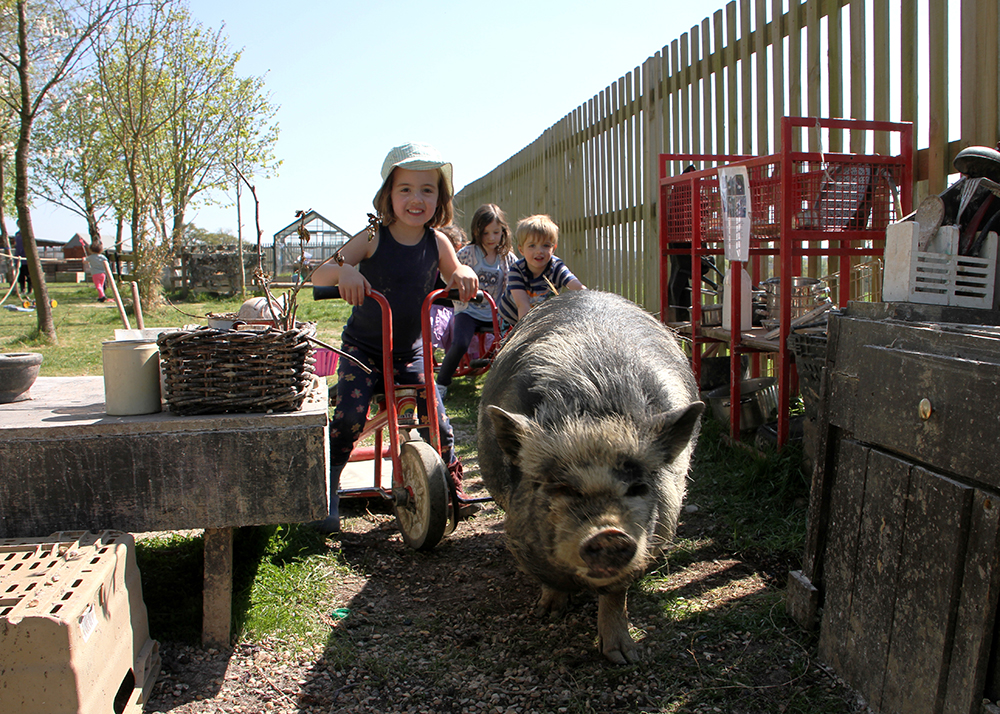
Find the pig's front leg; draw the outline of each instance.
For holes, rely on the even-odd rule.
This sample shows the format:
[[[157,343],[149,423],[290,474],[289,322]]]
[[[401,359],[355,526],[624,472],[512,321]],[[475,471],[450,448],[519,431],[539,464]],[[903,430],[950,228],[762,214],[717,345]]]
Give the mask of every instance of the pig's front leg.
[[[537,603],[533,612],[536,617],[540,617],[548,614],[554,617],[562,613],[567,608],[569,597],[568,593],[554,589],[542,584],[542,593]]]
[[[629,633],[629,628],[626,607],[626,591],[615,593],[599,595],[598,624],[599,646],[605,657],[615,664],[622,665],[639,660],[637,648]]]

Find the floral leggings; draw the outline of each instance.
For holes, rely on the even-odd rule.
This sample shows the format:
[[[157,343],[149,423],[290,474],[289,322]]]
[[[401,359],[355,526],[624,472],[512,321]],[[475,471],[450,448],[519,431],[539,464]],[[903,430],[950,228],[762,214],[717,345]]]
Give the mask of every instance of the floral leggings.
[[[374,370],[368,375],[351,360],[341,357],[338,361],[337,403],[330,424],[331,465],[330,469],[331,485],[339,485],[340,474],[366,421],[369,408],[373,395],[383,391],[382,361],[380,355],[368,353],[356,346],[344,343],[341,349]],[[394,377],[397,384],[423,384],[424,378],[422,353],[413,360],[394,360]],[[442,456],[447,466],[455,460],[454,435],[442,403],[438,399],[437,406]],[[417,401],[421,423],[427,423],[426,406],[423,399]]]

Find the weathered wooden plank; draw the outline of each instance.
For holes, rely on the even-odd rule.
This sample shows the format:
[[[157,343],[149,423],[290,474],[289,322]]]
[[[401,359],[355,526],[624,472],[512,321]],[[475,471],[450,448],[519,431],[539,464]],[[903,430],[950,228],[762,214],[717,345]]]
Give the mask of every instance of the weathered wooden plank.
[[[710,19],[706,17],[701,24],[702,48],[701,52],[700,71],[702,82],[702,91],[704,133],[702,145],[705,153],[713,153],[712,69],[710,61],[712,55],[711,47]]]
[[[948,84],[948,56],[949,52],[948,15],[947,3],[941,2],[930,2],[928,8],[928,39],[926,51],[930,60],[929,69],[928,102],[929,110],[928,133],[928,192],[933,195],[942,192],[946,186],[946,178],[949,172],[948,141],[948,115],[949,107]]]
[[[843,82],[844,71],[843,50],[842,10],[838,7],[827,16],[827,42],[828,60],[827,64],[828,78],[827,82],[829,95],[826,116],[839,118],[845,116],[843,104],[844,91]],[[830,130],[828,140],[822,150],[833,152],[841,152],[843,148],[843,132],[839,130]],[[831,271],[840,270],[838,266],[831,266]]]
[[[322,518],[326,497],[323,425],[266,429],[260,416],[258,429],[225,429],[225,423],[199,431],[108,434],[92,437],[68,435],[43,439],[5,438],[0,444],[0,505],[0,537],[27,537],[44,535],[61,530],[120,530],[131,532],[298,522]],[[59,479],[44,481],[37,474],[63,474]]]
[[[857,634],[851,627],[859,561],[863,556],[861,552],[862,515],[865,505],[868,450],[855,442],[843,440],[839,447],[830,491],[830,526],[823,556],[824,611],[819,643],[819,656],[841,673],[851,667]]]
[[[904,537],[904,520],[910,468],[910,464],[872,449],[868,455],[864,497],[858,541],[858,553],[851,605],[851,616],[847,624],[845,647],[843,652],[844,678],[859,690],[865,698],[877,708],[883,690],[893,613],[900,574],[900,560]],[[828,587],[834,588],[833,580],[827,580]]]
[[[939,712],[943,700],[948,666],[956,633],[955,622],[964,566],[965,547],[968,536],[968,512],[972,506],[973,488],[913,466],[906,501],[905,529],[892,608],[892,626],[878,634],[889,633],[889,648],[885,666],[884,686],[880,701],[882,711],[904,711],[916,714]],[[963,632],[963,638],[981,638],[983,633]],[[893,473],[882,473],[878,477],[891,478]]]
[[[768,86],[767,59],[766,10],[766,0],[755,0],[754,28],[754,53],[757,94],[754,101],[756,112],[756,133],[757,137],[756,150],[756,155],[766,155],[771,152],[769,114],[770,103],[768,93],[764,88]],[[744,115],[749,116],[750,112],[745,111]]]
[[[969,538],[966,548],[954,641],[951,657],[945,698],[942,710],[945,714],[969,714],[977,710],[984,694],[988,677],[988,667],[996,622],[997,603],[1000,596],[1000,504],[993,495],[976,490],[970,510]],[[985,695],[995,699],[997,694],[995,687]]]
[[[702,69],[700,39],[700,29],[698,25],[693,25],[688,33],[689,47],[689,54],[687,62],[689,67],[687,77],[690,99],[689,111],[690,115],[690,124],[688,128],[691,138],[689,150],[693,153],[702,153],[701,128],[701,91]]]
[[[714,129],[715,145],[715,153],[726,154],[726,128],[725,124],[726,108],[726,100],[724,74],[729,55],[724,51],[724,18],[722,9],[713,14],[714,48],[714,62],[712,66],[712,71],[714,75],[715,105],[715,125]]]
[[[873,82],[873,119],[877,121],[890,121],[890,96],[891,84],[890,61],[890,42],[875,39],[872,68]],[[872,18],[873,34],[874,38],[886,38],[890,36],[889,4],[888,0],[874,0]],[[873,147],[875,153],[889,155],[891,149],[888,132],[876,132]]]
[[[740,35],[742,39],[740,43],[740,55],[742,99],[740,116],[742,120],[739,124],[742,128],[741,148],[740,153],[750,155],[754,154],[753,135],[753,124],[749,119],[752,115],[755,99],[752,87],[751,50],[750,40],[751,32],[751,0],[740,0]]]
[[[788,116],[802,116],[802,98],[803,94],[802,79],[802,20],[804,16],[802,0],[789,0],[789,11],[787,16],[789,44],[788,61],[788,76],[789,102],[787,112]],[[796,151],[802,151],[801,132],[794,132],[791,150]]]
[[[726,151],[731,154],[739,153],[739,115],[739,100],[737,76],[738,56],[736,47],[737,43],[737,4],[734,0],[726,4],[726,19],[727,41],[726,49],[728,105],[727,109],[728,121],[728,141]]]
[[[882,347],[866,345],[858,352],[858,396],[863,399],[863,408],[858,408],[853,421],[853,431],[856,437],[867,442],[891,444],[896,451],[924,463],[932,463],[951,473],[958,473],[995,488],[1000,486],[1000,475],[995,471],[998,460],[998,442],[996,438],[996,419],[987,416],[996,414],[996,386],[1000,381],[1000,365],[971,359],[957,359],[928,352],[925,345]],[[954,449],[956,443],[981,443],[979,449]],[[926,419],[921,411],[921,404],[925,399],[930,411]]]
[[[849,42],[850,50],[849,64],[851,89],[851,102],[850,117],[862,120],[867,119],[867,75],[873,70],[868,65],[866,46],[866,38],[867,34],[866,23],[865,0],[851,0],[849,8],[850,38]],[[868,132],[852,131],[850,138],[850,152],[855,153],[866,153],[866,141]]]
[[[780,151],[781,124],[782,118],[786,115],[785,102],[785,79],[787,71],[784,59],[783,38],[786,33],[783,20],[783,0],[772,0],[772,15],[770,41],[772,64],[771,87],[773,102],[769,130],[774,138],[772,144],[775,152]]]
[[[807,0],[806,8],[807,20],[807,81],[807,106],[808,116],[819,117],[821,112],[821,46],[819,0]],[[809,151],[817,151],[820,146],[820,138],[818,130],[809,130]]]

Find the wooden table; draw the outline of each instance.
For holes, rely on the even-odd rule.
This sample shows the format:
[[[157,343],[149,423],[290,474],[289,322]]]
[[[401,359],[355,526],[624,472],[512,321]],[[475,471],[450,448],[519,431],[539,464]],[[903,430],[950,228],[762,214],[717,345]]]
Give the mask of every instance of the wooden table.
[[[115,529],[133,533],[204,528],[205,560],[203,642],[228,646],[230,634],[233,530],[243,526],[312,521],[328,514],[327,479],[329,455],[326,380],[319,381],[300,411],[286,413],[210,415],[183,417],[166,412],[137,416],[118,417],[105,414],[103,377],[38,378],[30,393],[32,399],[0,406],[0,538],[44,537],[58,531]]]

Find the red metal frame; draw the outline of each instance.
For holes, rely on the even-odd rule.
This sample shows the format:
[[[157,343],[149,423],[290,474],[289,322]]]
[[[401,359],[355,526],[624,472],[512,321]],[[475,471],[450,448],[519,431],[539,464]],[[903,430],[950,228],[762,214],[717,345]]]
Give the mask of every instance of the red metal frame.
[[[488,350],[484,339],[491,333],[477,331],[473,338],[479,340],[479,354],[485,359],[491,359],[499,349],[502,337],[497,306],[489,293],[482,291],[482,296],[488,301],[491,308],[493,333],[494,339]],[[488,367],[473,368],[468,352],[462,358],[453,375],[456,378],[467,376],[476,376],[486,372]],[[434,292],[427,298],[432,302],[448,292],[442,289]],[[430,329],[429,303],[425,299],[424,312],[427,323],[426,329]],[[439,365],[434,359],[434,352],[433,347],[430,351],[432,372],[437,369]]]
[[[750,179],[752,223],[749,271],[752,280],[759,284],[761,276],[760,256],[774,256],[780,280],[779,332],[777,358],[779,395],[778,442],[782,446],[788,439],[788,408],[793,376],[787,344],[791,318],[791,287],[787,280],[800,274],[803,256],[882,256],[886,225],[913,210],[913,152],[912,123],[802,117],[783,117],[781,127],[781,152],[763,157],[696,154],[660,154],[659,159],[659,203],[661,302],[661,319],[666,320],[669,307],[667,284],[669,256],[688,252],[670,244],[689,241],[692,266],[698,266],[703,255],[723,255],[723,249],[717,167],[724,164],[746,166]],[[894,156],[792,151],[792,130],[797,127],[898,133],[900,152]],[[754,351],[743,346],[739,320],[741,313],[741,264],[734,261],[731,296],[731,404],[740,404],[740,354]],[[703,343],[716,341],[701,334],[701,299],[692,300],[692,365],[699,377]],[[868,177],[864,195],[856,202],[858,195],[837,194],[831,177],[838,173]],[[672,176],[666,174],[670,161],[713,163],[715,167]],[[846,306],[850,294],[843,263],[840,269],[839,305]],[[739,438],[739,407],[731,410],[731,436]],[[671,192],[680,188],[679,202],[670,203]],[[808,242],[827,242],[828,248],[808,246]],[[700,284],[692,285],[692,296],[699,295]],[[700,281],[700,272],[694,268],[692,281]],[[848,205],[854,212],[848,215],[843,211]]]
[[[343,490],[340,497],[374,497],[391,498],[391,494],[382,488],[383,432],[387,430],[389,438],[389,454],[393,468],[392,485],[394,489],[404,487],[400,455],[399,430],[400,424],[398,392],[419,394],[422,389],[427,407],[427,424],[419,423],[418,417],[410,426],[414,428],[429,428],[431,446],[440,454],[440,432],[437,416],[435,389],[425,387],[434,384],[433,370],[428,377],[428,365],[432,365],[433,349],[430,338],[429,305],[442,291],[437,291],[428,296],[422,310],[422,342],[425,370],[425,385],[400,385],[390,378],[393,373],[392,349],[393,345],[391,311],[387,299],[380,292],[373,290],[368,296],[378,302],[382,312],[382,336],[383,342],[382,361],[384,400],[367,420],[358,438],[359,442],[371,436],[376,440],[374,446],[355,447],[348,460],[353,462],[374,460],[374,482],[370,488]]]

